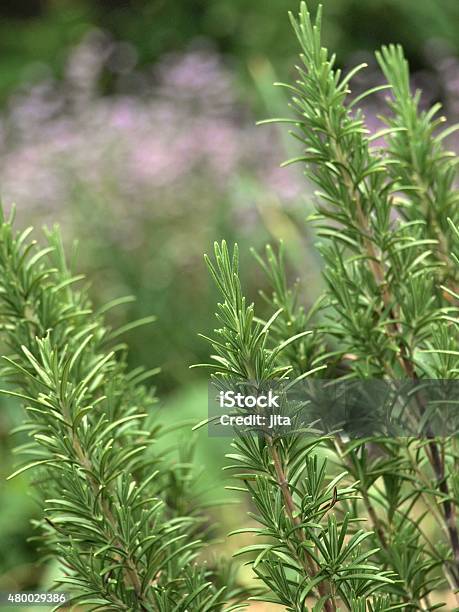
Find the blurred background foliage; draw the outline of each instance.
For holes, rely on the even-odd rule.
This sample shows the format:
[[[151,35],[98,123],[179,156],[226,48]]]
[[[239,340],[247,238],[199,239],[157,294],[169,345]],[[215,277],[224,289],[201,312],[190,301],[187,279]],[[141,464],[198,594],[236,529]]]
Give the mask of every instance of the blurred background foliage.
[[[261,3],[248,0],[27,0],[3,0],[0,4],[0,192],[7,210],[15,201],[19,226],[60,224],[69,250],[74,240],[80,241],[74,252],[74,270],[88,275],[95,304],[130,293],[137,300],[113,312],[111,323],[116,326],[152,313],[159,318],[153,326],[128,332],[132,364],[163,367],[157,383],[164,419],[200,421],[207,409],[206,373],[188,366],[206,359],[207,346],[196,334],[211,331],[216,296],[203,265],[202,253],[211,250],[214,239],[240,242],[244,282],[253,300],[265,282],[247,247],[262,248],[267,241],[285,240],[292,279],[301,274],[303,302],[310,303],[320,292],[320,264],[313,250],[314,235],[305,222],[313,198],[306,182],[294,167],[279,169],[279,164],[296,150],[283,130],[255,126],[256,119],[287,114],[285,95],[271,83],[292,77],[297,49],[287,15],[298,3],[275,0]],[[380,81],[372,54],[382,43],[402,42],[414,71],[414,84],[423,88],[425,104],[440,99],[452,121],[459,115],[459,36],[459,3],[455,0],[325,0],[325,39],[344,67],[365,60],[370,66],[355,89]],[[27,543],[36,506],[25,477],[0,486],[0,589],[33,588],[46,585],[53,575],[53,567],[39,568],[33,543]],[[209,441],[202,434],[197,441],[197,462],[204,466],[203,487],[219,484],[217,497],[221,496],[222,441]],[[1,475],[6,477],[13,464],[10,429],[22,419],[21,407],[2,401],[0,416]],[[220,516],[223,532],[243,514],[227,506]],[[366,108],[369,127],[376,127],[380,100],[374,99]]]
[[[187,50],[191,40],[204,39],[213,43],[218,51],[229,55],[234,66],[245,72],[250,61],[259,56],[265,57],[277,67],[287,65],[296,48],[285,13],[296,8],[294,4],[280,0],[272,0],[261,4],[248,0],[178,0],[172,3],[165,0],[29,0],[22,2],[3,0],[0,7],[2,22],[0,27],[1,39],[0,88],[3,99],[24,77],[29,78],[42,62],[57,75],[63,74],[69,49],[86,33],[96,27],[109,31],[115,38],[132,44],[135,48],[139,63],[146,66],[158,60],[164,53]],[[325,35],[333,48],[339,49],[341,58],[346,62],[356,51],[367,50],[386,42],[403,41],[414,68],[424,68],[430,59],[425,47],[426,40],[437,38],[454,52],[458,49],[457,24],[459,20],[459,4],[454,0],[371,0],[364,2],[357,0],[326,0],[326,24]]]

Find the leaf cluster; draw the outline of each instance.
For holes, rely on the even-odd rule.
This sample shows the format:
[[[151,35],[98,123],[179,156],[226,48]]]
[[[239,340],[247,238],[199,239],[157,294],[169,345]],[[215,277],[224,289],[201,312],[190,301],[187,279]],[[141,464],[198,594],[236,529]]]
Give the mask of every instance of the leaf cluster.
[[[226,601],[238,601],[239,593],[233,574],[226,572],[229,584],[221,584],[222,567],[202,561],[202,553],[209,540],[207,519],[196,495],[197,485],[179,454],[159,454],[154,446],[164,429],[156,417],[154,390],[147,383],[157,370],[128,369],[126,347],[120,338],[125,329],[112,330],[104,321],[104,312],[124,301],[119,299],[95,312],[84,288],[80,288],[81,277],[73,276],[68,269],[57,230],[47,233],[47,247],[40,248],[29,238],[30,230],[18,233],[12,228],[12,219],[2,219],[0,227],[0,325],[7,352],[1,372],[2,379],[10,385],[2,392],[20,400],[26,406],[27,418],[19,430],[25,440],[17,449],[24,460],[13,476],[31,471],[42,499],[43,517],[37,526],[40,532],[39,540],[45,555],[58,557],[63,574],[58,586],[73,593],[71,603],[88,606],[94,610],[207,611],[224,609]],[[150,323],[151,317],[135,324]]]

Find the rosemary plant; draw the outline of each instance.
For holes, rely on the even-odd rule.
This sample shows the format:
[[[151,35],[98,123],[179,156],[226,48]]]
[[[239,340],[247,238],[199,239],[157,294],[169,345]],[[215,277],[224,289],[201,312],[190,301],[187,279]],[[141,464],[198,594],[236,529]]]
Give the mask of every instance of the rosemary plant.
[[[266,323],[256,316],[254,306],[246,301],[239,279],[237,245],[231,253],[225,243],[215,245],[215,257],[206,261],[222,297],[217,314],[220,326],[211,342],[215,354],[212,375],[217,384],[252,382],[260,387],[273,379],[294,383],[310,378],[396,381],[457,380],[459,366],[457,305],[458,192],[455,188],[457,158],[445,150],[444,142],[454,128],[441,129],[440,105],[423,111],[419,93],[411,93],[408,66],[400,46],[385,47],[376,56],[388,83],[353,97],[349,85],[364,64],[343,75],[321,41],[321,8],[313,20],[304,2],[298,18],[291,20],[302,50],[297,83],[285,86],[291,94],[293,118],[269,120],[291,123],[303,154],[287,163],[303,163],[308,180],[317,187],[315,220],[324,267],[325,295],[309,313],[301,306],[297,289],[288,287],[282,253],[268,247],[266,257],[256,255],[272,285],[272,295],[264,296],[274,313]],[[260,526],[246,530],[259,535],[259,542],[240,551],[248,556],[257,577],[266,588],[260,600],[280,604],[289,610],[370,611],[452,609],[459,604],[459,543],[456,511],[459,500],[458,459],[455,435],[436,436],[427,423],[424,436],[348,438],[340,435],[307,436],[298,432],[284,437],[264,432],[249,436],[236,432],[229,467],[253,501],[251,516]],[[375,134],[368,132],[360,102],[386,88],[387,96],[386,128]],[[420,422],[428,416],[421,400],[415,404]]]
[[[459,372],[457,293],[459,243],[458,192],[455,187],[457,159],[443,147],[453,128],[442,129],[438,105],[423,111],[419,93],[411,94],[408,66],[400,47],[386,47],[376,56],[388,83],[353,98],[349,85],[362,64],[344,76],[321,43],[321,9],[313,21],[303,2],[298,19],[291,19],[302,50],[297,82],[291,86],[293,117],[288,120],[303,149],[301,156],[288,162],[303,163],[307,177],[317,188],[316,226],[324,264],[325,294],[308,312],[301,304],[299,289],[287,283],[283,251],[267,247],[265,257],[255,254],[273,289],[263,297],[273,314],[264,322],[245,298],[239,278],[238,248],[218,243],[208,266],[222,297],[217,314],[220,326],[211,342],[214,351],[213,378],[217,384],[253,384],[256,390],[278,380],[293,386],[309,379],[402,381],[457,380]],[[150,318],[113,331],[104,320],[105,311],[124,302],[119,299],[96,312],[68,266],[57,230],[46,233],[47,246],[39,249],[28,231],[18,231],[0,214],[0,327],[7,350],[1,370],[5,394],[23,402],[28,418],[19,431],[29,439],[17,449],[26,459],[13,476],[30,471],[43,502],[42,519],[36,523],[44,555],[58,558],[63,572],[57,586],[72,592],[72,603],[94,610],[177,612],[237,609],[244,598],[231,565],[206,564],[202,554],[211,537],[196,491],[188,452],[160,455],[154,445],[165,429],[155,417],[155,395],[147,383],[154,372],[127,368],[127,348],[120,338],[132,325],[148,323]],[[258,526],[236,530],[256,535],[257,541],[236,553],[247,557],[262,587],[251,599],[278,604],[293,612],[350,610],[354,612],[421,611],[459,607],[458,458],[455,435],[437,436],[422,397],[413,399],[424,436],[354,438],[293,430],[286,437],[264,430],[248,436],[236,432],[228,467],[252,502],[251,518]],[[367,129],[360,102],[388,88],[386,128],[373,136]]]
[[[27,460],[12,476],[31,470],[35,472],[35,483],[43,499],[43,519],[37,523],[44,554],[60,560],[62,572],[58,585],[73,595],[70,603],[83,605],[92,610],[159,611],[220,610],[227,600],[237,601],[239,596],[234,584],[234,573],[229,566],[211,567],[198,559],[208,538],[205,515],[194,492],[193,476],[186,456],[160,456],[155,450],[155,442],[165,429],[155,417],[154,392],[145,385],[156,371],[128,370],[126,363],[126,348],[119,337],[133,325],[148,323],[147,319],[113,331],[104,322],[104,312],[125,300],[116,300],[95,313],[84,289],[77,288],[82,277],[72,276],[67,266],[58,232],[47,233],[48,246],[40,249],[29,237],[31,229],[17,234],[12,227],[12,219],[0,218],[0,317],[2,334],[9,351],[0,375],[14,386],[2,392],[24,402],[28,420],[19,429],[31,439],[17,449]]]

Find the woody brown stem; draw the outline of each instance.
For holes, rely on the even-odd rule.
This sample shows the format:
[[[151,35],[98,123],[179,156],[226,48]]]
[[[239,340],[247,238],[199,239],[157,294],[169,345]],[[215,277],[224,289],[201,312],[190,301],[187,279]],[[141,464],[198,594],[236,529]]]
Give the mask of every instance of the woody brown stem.
[[[286,511],[288,516],[292,523],[297,529],[298,537],[304,542],[306,538],[303,528],[301,526],[301,520],[297,513],[297,509],[290,490],[290,486],[286,475],[277,449],[270,436],[265,435],[265,437],[275,469],[277,481],[283,495]],[[323,581],[318,584],[318,590],[321,598],[327,597],[324,603],[324,610],[327,612],[335,612],[336,608],[330,586],[327,582]],[[306,553],[306,556],[302,558],[303,567],[308,574],[314,579],[318,573],[318,569],[313,559]]]

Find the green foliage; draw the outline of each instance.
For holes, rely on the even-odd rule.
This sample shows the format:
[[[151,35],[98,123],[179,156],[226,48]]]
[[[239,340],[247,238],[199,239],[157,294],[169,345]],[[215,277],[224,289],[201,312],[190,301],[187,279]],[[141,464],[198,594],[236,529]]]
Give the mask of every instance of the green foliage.
[[[0,100],[38,68],[32,65],[38,61],[51,66],[53,73],[61,74],[63,66],[63,51],[92,27],[108,30],[119,40],[127,41],[135,47],[141,64],[149,64],[165,53],[186,48],[193,39],[202,38],[210,40],[244,69],[249,61],[253,70],[257,70],[257,59],[267,57],[271,63],[284,68],[295,50],[285,13],[297,3],[272,0],[260,11],[257,5],[249,0],[216,0],[207,3],[182,0],[172,3],[151,2],[147,0],[138,0],[134,3],[116,2],[109,3],[90,0],[55,3],[49,0],[41,2],[29,2],[20,7],[10,2],[1,8],[2,20],[0,26],[2,55],[0,77]],[[457,49],[456,23],[459,17],[459,9],[455,0],[443,0],[440,6],[435,0],[403,0],[373,0],[367,3],[356,0],[331,0],[326,4],[327,12],[326,34],[328,41],[342,51],[345,61],[357,50],[368,49],[391,40],[404,41],[410,57],[420,66],[431,69],[423,48],[427,40],[442,40],[453,50]],[[310,6],[318,5],[316,0]]]
[[[221,584],[220,569],[209,567],[198,558],[209,537],[205,516],[193,491],[193,478],[186,449],[176,456],[155,452],[155,443],[164,428],[155,417],[153,391],[145,385],[156,371],[128,370],[126,366],[126,347],[119,339],[124,329],[112,330],[104,324],[104,312],[123,301],[119,300],[94,313],[85,290],[77,288],[82,278],[72,276],[67,266],[57,230],[47,234],[48,246],[40,249],[29,239],[30,229],[18,234],[12,230],[12,220],[0,220],[0,294],[1,330],[8,348],[1,374],[13,386],[5,394],[21,399],[26,406],[27,420],[19,429],[30,439],[17,449],[26,459],[13,476],[32,470],[43,501],[43,517],[37,526],[41,533],[39,540],[45,554],[58,557],[64,572],[59,585],[75,594],[73,602],[104,610],[214,610],[223,608],[225,598],[236,599],[238,590]]]
[[[291,87],[294,133],[304,150],[293,162],[303,163],[307,177],[317,188],[317,227],[324,264],[325,294],[309,312],[301,304],[296,287],[291,288],[284,269],[283,252],[268,247],[265,258],[255,255],[273,288],[262,296],[273,314],[264,322],[244,295],[239,276],[239,253],[222,242],[207,263],[222,299],[217,312],[219,327],[210,341],[214,352],[212,375],[217,384],[251,384],[257,391],[270,381],[284,381],[291,387],[309,378],[409,380],[458,379],[457,322],[459,237],[455,183],[456,159],[442,147],[451,130],[439,131],[438,107],[423,112],[417,95],[410,94],[408,68],[400,47],[384,48],[377,57],[390,87],[385,131],[371,136],[358,103],[384,88],[374,88],[353,99],[349,84],[362,65],[343,76],[321,41],[321,9],[314,21],[303,3],[298,21],[292,20],[302,51],[297,83]],[[96,312],[67,265],[57,230],[47,233],[45,249],[29,239],[30,229],[16,234],[11,220],[0,219],[0,328],[8,351],[1,372],[6,394],[24,403],[28,417],[18,432],[27,440],[17,449],[25,459],[13,476],[32,471],[43,507],[38,540],[45,556],[57,558],[63,573],[58,586],[72,592],[73,602],[96,610],[189,611],[234,610],[245,597],[231,565],[203,561],[212,534],[195,488],[190,447],[169,453],[156,450],[165,428],[155,417],[155,397],[147,382],[156,371],[129,370],[122,334],[152,318],[117,329],[110,329],[103,316],[120,299]],[[428,431],[424,438],[358,439],[296,432],[284,437],[266,431],[256,436],[236,435],[226,468],[251,500],[250,517],[256,526],[235,531],[254,535],[257,542],[243,547],[236,555],[245,557],[262,587],[251,599],[276,603],[291,611],[348,610],[357,612],[435,610],[440,590],[454,597],[459,589],[459,540],[456,516],[459,494],[457,441],[455,437],[436,438]],[[421,421],[427,417],[423,403],[416,404]]]
[[[211,341],[215,354],[212,374],[216,381],[250,381],[257,387],[272,379],[288,380],[290,386],[307,377],[398,380],[457,379],[459,368],[456,277],[458,240],[456,174],[457,158],[442,147],[453,127],[439,132],[438,105],[426,112],[420,108],[420,93],[410,94],[408,65],[400,47],[384,48],[377,58],[389,83],[353,98],[349,86],[364,64],[343,75],[321,41],[322,9],[313,21],[303,2],[298,20],[291,19],[303,52],[295,86],[286,85],[292,96],[293,117],[284,121],[294,125],[293,135],[301,142],[302,155],[288,162],[303,163],[307,178],[316,186],[317,212],[313,217],[320,239],[318,246],[324,261],[325,295],[311,313],[305,313],[289,286],[280,254],[268,247],[266,260],[257,256],[272,285],[272,296],[265,297],[275,314],[265,323],[256,317],[254,305],[246,302],[238,276],[238,250],[230,253],[225,243],[215,245],[215,263],[208,259],[209,269],[223,297],[216,316],[222,326]],[[428,428],[424,438],[375,438],[348,440],[340,435],[313,439],[303,433],[281,437],[274,434],[236,435],[230,468],[253,500],[258,528],[251,529],[263,542],[243,549],[240,554],[250,553],[253,570],[267,588],[260,600],[278,602],[290,610],[432,610],[439,606],[435,594],[448,588],[453,598],[459,587],[459,544],[457,519],[457,445],[455,437],[435,438]],[[369,133],[359,102],[388,88],[386,128],[377,134]],[[427,419],[425,404],[417,399],[418,419]],[[434,540],[430,521],[436,521]]]

